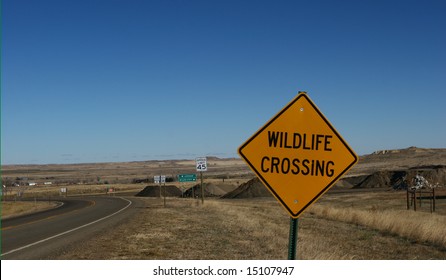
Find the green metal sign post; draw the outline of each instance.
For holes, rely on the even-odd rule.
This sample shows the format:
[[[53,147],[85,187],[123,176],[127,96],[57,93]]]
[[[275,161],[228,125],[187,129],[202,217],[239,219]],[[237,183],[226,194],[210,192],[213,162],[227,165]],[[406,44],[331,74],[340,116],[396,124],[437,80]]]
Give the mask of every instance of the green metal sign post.
[[[200,180],[201,196],[202,204],[204,204],[204,194],[203,179],[203,172],[200,172]]]
[[[296,260],[297,254],[297,250],[298,230],[298,218],[290,218],[290,224],[289,241],[288,256],[288,260]]]

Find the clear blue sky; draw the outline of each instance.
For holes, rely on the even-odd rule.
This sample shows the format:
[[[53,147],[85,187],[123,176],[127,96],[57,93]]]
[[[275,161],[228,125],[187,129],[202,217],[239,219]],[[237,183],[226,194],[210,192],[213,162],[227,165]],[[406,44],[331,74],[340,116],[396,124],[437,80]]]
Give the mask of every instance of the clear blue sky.
[[[235,158],[239,146],[301,91],[307,91],[311,98],[355,151],[361,155],[381,149],[404,148],[410,146],[446,148],[446,1],[223,1],[47,0],[2,0],[1,142],[2,164],[36,163],[70,163],[185,158],[207,155]]]

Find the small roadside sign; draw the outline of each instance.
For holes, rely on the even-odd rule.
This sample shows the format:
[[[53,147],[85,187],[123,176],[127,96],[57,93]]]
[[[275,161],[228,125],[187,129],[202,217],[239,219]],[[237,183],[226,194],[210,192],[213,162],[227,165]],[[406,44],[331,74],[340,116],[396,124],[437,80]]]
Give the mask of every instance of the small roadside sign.
[[[292,218],[298,218],[304,211],[330,188],[344,174],[358,161],[358,157],[327,119],[305,93],[301,93],[287,105],[243,144],[238,151],[240,155],[273,195],[284,207]]]
[[[196,180],[196,174],[180,174],[179,176],[178,174],[179,182],[195,182]]]
[[[67,195],[67,188],[65,187],[61,188],[60,189],[60,193],[61,197],[62,195],[66,197]]]
[[[198,157],[200,158],[196,158],[196,169],[198,172],[202,172],[207,171],[207,158],[205,157]]]
[[[155,176],[154,177],[154,183],[159,184],[161,180],[161,176],[157,175]]]
[[[166,176],[164,175],[157,175],[155,176],[154,177],[154,183],[158,184],[161,183],[165,183],[166,181]]]

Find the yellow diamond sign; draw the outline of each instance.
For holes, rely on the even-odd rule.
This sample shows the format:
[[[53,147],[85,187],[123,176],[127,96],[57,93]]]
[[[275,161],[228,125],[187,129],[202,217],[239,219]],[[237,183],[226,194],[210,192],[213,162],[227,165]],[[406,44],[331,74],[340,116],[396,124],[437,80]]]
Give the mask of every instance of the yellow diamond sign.
[[[304,92],[300,94],[286,106],[240,147],[238,151],[241,156],[264,184],[285,208],[293,218],[297,218],[302,212],[322,195],[344,174],[359,160],[357,156],[311,100]]]

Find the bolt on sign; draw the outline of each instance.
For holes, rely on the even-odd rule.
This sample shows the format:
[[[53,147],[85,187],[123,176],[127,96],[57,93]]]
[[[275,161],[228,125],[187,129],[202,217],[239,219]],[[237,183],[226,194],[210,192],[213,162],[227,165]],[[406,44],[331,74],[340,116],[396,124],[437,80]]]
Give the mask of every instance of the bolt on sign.
[[[274,196],[286,209],[293,218],[298,218],[301,213],[328,190],[344,174],[358,161],[358,157],[311,100],[306,93],[300,92],[298,96],[287,105],[240,147],[238,151],[240,155]]]

